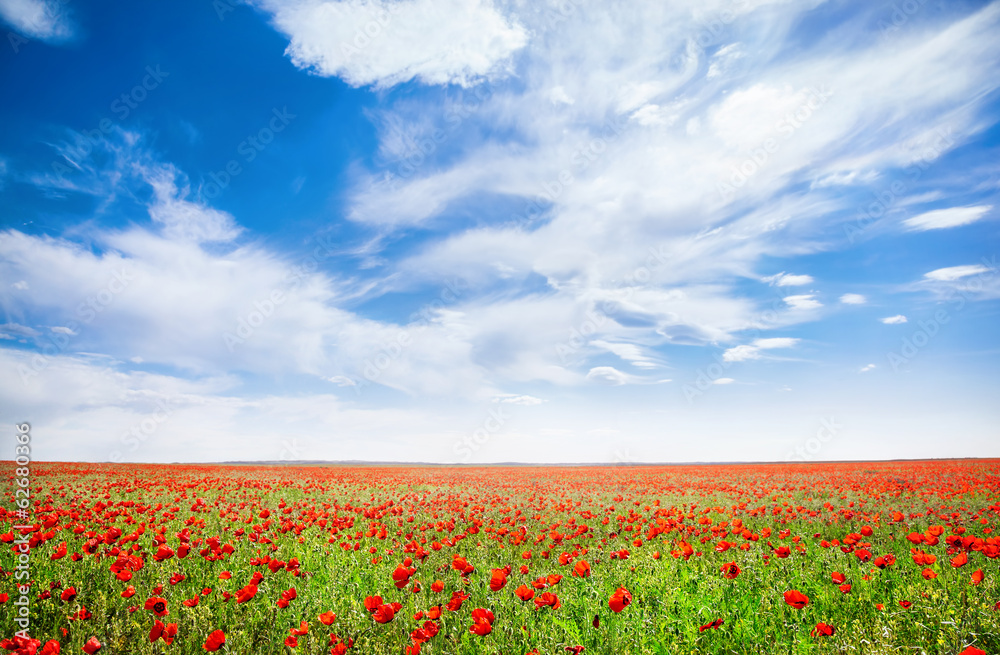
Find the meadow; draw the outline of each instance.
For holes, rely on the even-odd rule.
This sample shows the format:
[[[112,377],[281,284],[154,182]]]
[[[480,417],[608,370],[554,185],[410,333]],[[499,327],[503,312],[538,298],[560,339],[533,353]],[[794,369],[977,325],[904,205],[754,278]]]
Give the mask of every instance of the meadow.
[[[15,466],[3,464],[7,500],[0,514],[0,648],[17,653],[173,653],[559,655],[567,653],[860,653],[1000,654],[1000,534],[1000,460],[955,461],[620,467],[279,467],[110,465],[33,463],[30,470],[31,508],[26,517],[15,514]],[[28,631],[15,621],[27,606]]]

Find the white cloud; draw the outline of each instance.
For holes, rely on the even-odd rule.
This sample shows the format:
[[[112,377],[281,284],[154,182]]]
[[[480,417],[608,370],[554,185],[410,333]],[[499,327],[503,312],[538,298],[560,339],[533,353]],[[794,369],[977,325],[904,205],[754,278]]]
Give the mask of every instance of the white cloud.
[[[154,191],[155,202],[150,205],[149,214],[153,221],[163,226],[164,233],[168,238],[198,243],[207,242],[229,241],[236,238],[241,230],[231,215],[225,212],[213,209],[201,203],[187,200],[189,190],[186,184],[178,189],[178,178],[184,178],[171,166],[159,166],[146,171],[144,176]]]
[[[810,294],[798,295],[788,296],[783,299],[786,304],[796,310],[805,310],[814,309],[824,306],[819,301],[815,300],[814,295]]]
[[[867,364],[858,371],[861,373],[867,372],[876,368],[876,364]]]
[[[975,222],[983,218],[993,207],[989,205],[979,205],[975,206],[956,207],[929,211],[902,221],[910,230],[919,231],[957,227]]]
[[[629,376],[613,367],[607,366],[592,367],[585,378],[590,381],[613,386],[620,386],[626,384],[629,380]]]
[[[18,290],[27,290],[29,287],[28,283],[24,280],[19,281],[11,284],[11,288]]]
[[[627,343],[617,343],[600,340],[592,340],[589,345],[606,350],[616,355],[623,360],[639,368],[650,369],[660,366],[655,360],[643,352],[643,349],[638,345]]]
[[[359,384],[357,381],[349,377],[341,375],[325,377],[322,378],[341,387],[355,387]]]
[[[775,275],[762,278],[762,281],[766,282],[774,286],[782,287],[789,286],[801,286],[811,284],[815,279],[808,275],[793,275],[782,272]]]
[[[67,3],[59,0],[0,0],[0,17],[25,36],[51,42],[57,42],[69,38],[73,34],[73,29],[68,17]]]
[[[72,336],[78,334],[73,330],[64,326],[53,326],[50,328],[53,333],[68,335]]]
[[[888,317],[878,319],[884,324],[890,325],[907,323],[907,317],[904,315],[896,315]]]
[[[737,362],[758,359],[762,357],[761,351],[764,350],[795,347],[801,340],[797,338],[777,337],[779,338],[760,338],[755,340],[749,345],[740,345],[726,350],[723,354],[723,361]]]
[[[545,402],[545,400],[528,395],[506,394],[501,394],[494,397],[493,400],[495,402],[525,406],[532,406],[539,405]]]
[[[727,377],[721,377],[713,380],[713,384],[718,385],[726,385],[734,383],[735,379]]]
[[[760,349],[750,345],[740,345],[726,350],[723,354],[723,361],[737,362],[761,358]]]
[[[854,305],[862,305],[867,303],[867,298],[863,295],[851,293],[847,293],[842,295],[839,299],[841,303],[845,304]]]
[[[936,281],[951,282],[967,277],[988,272],[990,269],[981,265],[961,265],[963,266],[946,267],[929,272],[924,275],[925,279]]]
[[[389,87],[415,78],[429,85],[457,84],[468,87],[479,80],[505,74],[510,57],[527,43],[528,33],[520,24],[502,14],[490,0],[404,0],[397,2],[382,0],[296,0],[292,2],[257,0],[256,4],[269,13],[276,28],[291,39],[286,52],[296,66],[327,76],[337,76],[354,86]]]
[[[789,348],[796,345],[801,341],[797,338],[790,338],[782,337],[780,338],[761,338],[757,339],[752,343],[756,347],[762,349]]]

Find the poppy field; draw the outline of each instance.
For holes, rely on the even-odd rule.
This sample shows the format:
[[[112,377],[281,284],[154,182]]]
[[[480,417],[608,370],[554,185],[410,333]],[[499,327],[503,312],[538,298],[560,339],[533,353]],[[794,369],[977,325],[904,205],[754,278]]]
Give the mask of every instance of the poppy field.
[[[437,654],[692,653],[1000,653],[1000,460],[964,461],[611,467],[245,467],[214,465],[117,465],[32,463],[31,506],[27,516],[15,514],[14,465],[4,464],[7,501],[0,513],[0,654],[111,653]],[[25,631],[16,620],[26,612],[31,626]]]

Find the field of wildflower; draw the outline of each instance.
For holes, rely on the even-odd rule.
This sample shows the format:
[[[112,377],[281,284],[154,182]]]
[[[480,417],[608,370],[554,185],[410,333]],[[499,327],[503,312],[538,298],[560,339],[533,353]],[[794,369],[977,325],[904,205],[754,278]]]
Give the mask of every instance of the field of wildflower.
[[[18,515],[14,464],[3,464],[7,500],[0,512],[0,649],[20,654],[105,653],[145,655],[177,653],[559,655],[567,653],[860,653],[999,654],[1000,650],[1000,534],[1000,461],[996,460],[963,461],[604,467],[292,467],[287,466],[31,464],[30,510]]]

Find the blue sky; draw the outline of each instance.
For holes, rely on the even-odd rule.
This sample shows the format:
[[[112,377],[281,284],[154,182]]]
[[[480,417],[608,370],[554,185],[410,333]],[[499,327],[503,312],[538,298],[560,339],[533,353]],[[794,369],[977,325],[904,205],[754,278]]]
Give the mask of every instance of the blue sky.
[[[0,414],[5,422],[31,420],[38,459],[94,461],[351,460],[465,462],[635,462],[998,456],[1000,162],[1000,3],[737,0],[631,3],[458,0],[204,0],[154,4],[43,0],[0,0],[0,119]]]

